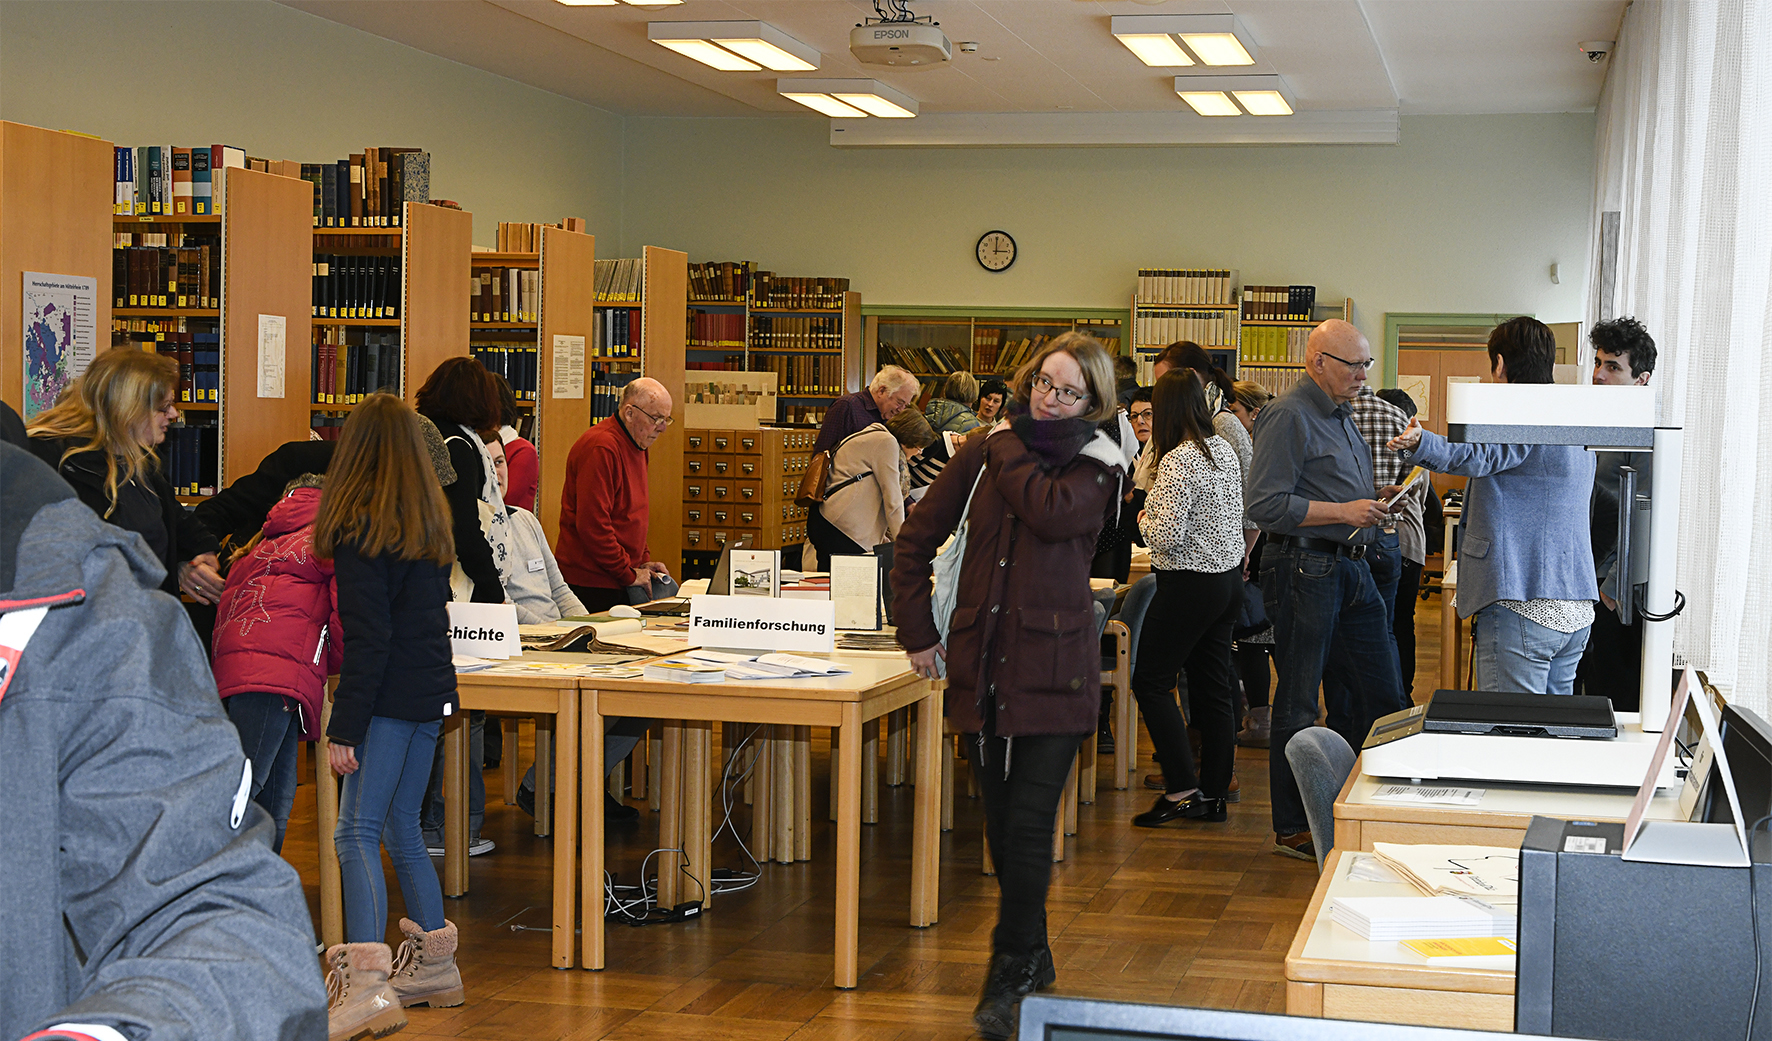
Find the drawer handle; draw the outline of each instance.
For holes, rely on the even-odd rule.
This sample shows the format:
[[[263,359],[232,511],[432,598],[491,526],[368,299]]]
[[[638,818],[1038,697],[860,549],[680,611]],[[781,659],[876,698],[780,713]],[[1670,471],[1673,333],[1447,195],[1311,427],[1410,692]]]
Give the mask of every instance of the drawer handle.
[[[691,498],[695,498],[700,497],[702,489],[700,485],[689,485],[687,489],[688,493]]]
[[[750,499],[755,496],[755,489],[751,487],[746,487],[740,490],[743,498]]]
[[[727,511],[716,510],[713,515],[716,522],[724,523],[727,519]]]
[[[721,499],[725,498],[729,490],[726,486],[714,486],[714,496]]]
[[[727,449],[729,443],[729,439],[722,437],[715,437],[714,442],[716,449],[723,450]]]
[[[702,516],[702,511],[694,509],[688,511],[688,515],[691,522],[699,522]]]
[[[716,473],[722,475],[727,474],[729,467],[729,462],[722,460],[714,462],[714,468]]]
[[[756,468],[754,463],[746,462],[741,465],[742,473],[748,476],[754,474]]]
[[[688,444],[691,449],[700,449],[703,443],[703,438],[699,435],[693,435],[688,438]]]
[[[699,473],[702,468],[702,462],[699,460],[692,460],[688,462],[688,468],[691,473]]]

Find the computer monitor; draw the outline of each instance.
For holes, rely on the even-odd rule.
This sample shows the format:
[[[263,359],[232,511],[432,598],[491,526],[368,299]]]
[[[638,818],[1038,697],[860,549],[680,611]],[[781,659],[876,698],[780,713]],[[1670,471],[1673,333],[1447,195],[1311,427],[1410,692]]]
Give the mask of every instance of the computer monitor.
[[[1730,703],[1723,708],[1721,723],[1723,753],[1728,762],[1744,818],[1743,824],[1749,828],[1772,813],[1772,725],[1751,710]],[[1715,823],[1731,823],[1733,818],[1722,785],[1713,783],[1709,787],[1703,820]],[[1772,836],[1763,825],[1749,836],[1750,856],[1756,863],[1772,862]]]
[[[1540,1036],[1239,1012],[1041,996],[1025,998],[1020,1011],[1019,1041],[1246,1041],[1495,1041]]]

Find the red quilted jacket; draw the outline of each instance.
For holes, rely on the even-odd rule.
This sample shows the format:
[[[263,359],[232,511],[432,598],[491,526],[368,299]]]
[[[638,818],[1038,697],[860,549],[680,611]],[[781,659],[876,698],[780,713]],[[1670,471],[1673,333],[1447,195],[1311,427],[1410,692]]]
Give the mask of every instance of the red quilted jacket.
[[[343,648],[332,563],[314,556],[311,527],[322,495],[319,489],[300,488],[279,501],[267,515],[262,542],[231,568],[218,608],[213,640],[213,671],[221,697],[247,691],[272,692],[296,699],[301,708],[302,739],[316,739],[327,675],[339,671]]]

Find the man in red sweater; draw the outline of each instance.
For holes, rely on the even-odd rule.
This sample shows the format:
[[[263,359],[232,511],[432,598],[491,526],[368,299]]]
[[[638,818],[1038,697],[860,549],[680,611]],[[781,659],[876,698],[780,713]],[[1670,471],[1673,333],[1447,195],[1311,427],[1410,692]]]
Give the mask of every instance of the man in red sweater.
[[[647,451],[672,421],[672,399],[667,389],[655,379],[641,377],[625,386],[617,411],[580,436],[568,455],[561,507],[561,523],[556,556],[564,577],[588,611],[597,612],[629,602],[628,587],[639,586],[649,594],[654,575],[669,577],[668,565],[651,559],[647,543],[648,515]]]

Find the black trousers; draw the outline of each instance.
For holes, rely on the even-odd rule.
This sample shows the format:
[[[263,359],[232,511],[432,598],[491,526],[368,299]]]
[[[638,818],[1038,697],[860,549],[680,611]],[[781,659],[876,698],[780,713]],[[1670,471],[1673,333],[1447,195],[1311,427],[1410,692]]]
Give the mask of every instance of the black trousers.
[[[1246,699],[1250,708],[1266,707],[1270,701],[1272,644],[1257,644],[1238,641],[1234,652],[1236,665]]]
[[[1217,574],[1156,570],[1157,589],[1144,617],[1132,686],[1170,793],[1198,788],[1211,798],[1225,796],[1233,769],[1237,723],[1235,684],[1231,662],[1231,633],[1242,602],[1241,565]],[[1171,692],[1181,671],[1186,672],[1191,721],[1202,737],[1200,770],[1196,772],[1184,721]]]
[[[966,734],[962,738],[982,795],[987,837],[1000,891],[999,917],[993,936],[993,953],[1024,955],[1036,953],[1047,943],[1045,910],[1052,866],[1052,839],[1057,810],[1074,756],[1087,735],[1050,735],[1014,737],[1012,741],[989,735]]]
[[[1604,604],[1595,604],[1595,620],[1576,675],[1582,694],[1610,697],[1615,711],[1640,711],[1643,623],[1639,615],[1629,627],[1620,623],[1615,612],[1605,608]]]
[[[808,539],[813,543],[817,559],[817,568],[828,573],[831,568],[831,555],[855,555],[870,552],[851,539],[821,516],[819,505],[815,504],[810,508],[807,526]]]
[[[1412,692],[1416,665],[1415,613],[1423,564],[1409,561],[1405,558],[1402,562],[1399,582],[1394,603],[1392,631],[1397,645],[1403,691],[1407,696]]]

